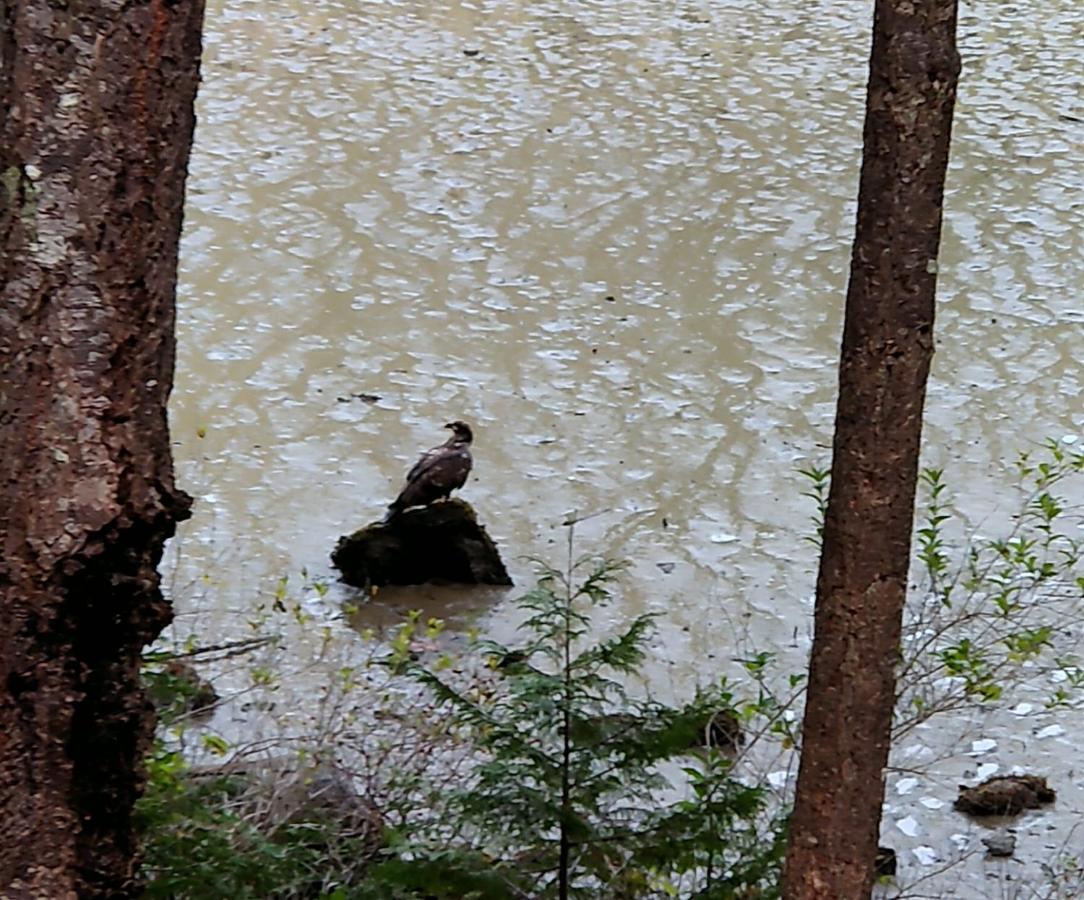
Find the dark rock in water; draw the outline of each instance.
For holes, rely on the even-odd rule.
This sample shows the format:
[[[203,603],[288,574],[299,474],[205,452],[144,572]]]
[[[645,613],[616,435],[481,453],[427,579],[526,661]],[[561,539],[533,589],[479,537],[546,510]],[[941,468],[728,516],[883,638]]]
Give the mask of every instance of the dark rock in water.
[[[735,750],[745,742],[740,722],[735,712],[729,709],[724,709],[715,712],[704,722],[691,746],[708,749],[715,749],[729,751]]]
[[[874,870],[877,877],[892,877],[896,875],[897,871],[897,858],[895,849],[879,846],[876,853]]]
[[[1003,829],[987,837],[982,838],[982,842],[987,848],[988,855],[992,857],[1010,857],[1014,854],[1016,842],[1016,836],[1007,830]]]
[[[453,499],[400,513],[387,521],[370,524],[350,535],[341,537],[331,557],[346,584],[365,589],[372,586],[421,584],[431,582],[446,582],[464,584],[512,585],[495,544],[478,522],[473,508],[463,500]]]
[[[674,752],[695,752],[706,749],[729,753],[735,751],[744,741],[740,723],[736,714],[731,709],[722,709],[693,719],[689,717],[679,718],[662,726],[633,713],[609,713],[591,718],[573,721],[571,728],[571,736],[574,743],[584,746],[599,745],[627,738],[670,746]],[[499,659],[494,666],[499,670],[514,671],[514,667],[526,667],[526,660],[510,653]]]
[[[1032,775],[1015,776],[995,776],[972,788],[960,785],[958,797],[953,806],[956,810],[974,815],[1015,815],[1027,809],[1037,808],[1043,804],[1055,801],[1056,792],[1048,786],[1045,778]]]

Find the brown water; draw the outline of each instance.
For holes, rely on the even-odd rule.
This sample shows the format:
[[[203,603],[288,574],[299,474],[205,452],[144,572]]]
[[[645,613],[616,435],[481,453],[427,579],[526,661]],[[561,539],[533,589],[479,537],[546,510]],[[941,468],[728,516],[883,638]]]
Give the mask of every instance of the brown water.
[[[677,696],[731,668],[741,648],[775,649],[794,668],[807,652],[815,555],[799,466],[826,461],[833,412],[836,357],[856,191],[870,6],[847,0],[806,3],[454,0],[448,3],[235,0],[210,6],[182,259],[177,383],[172,410],[179,474],[199,502],[177,545],[170,574],[181,606],[201,613],[181,623],[202,636],[245,633],[252,603],[272,597],[281,574],[333,577],[326,558],[337,536],[380,515],[418,451],[442,440],[441,424],[460,417],[475,425],[475,475],[463,491],[499,543],[519,584],[532,578],[523,554],[560,562],[567,514],[604,512],[580,527],[580,548],[634,560],[619,600],[605,613],[616,623],[649,609],[664,613],[649,675],[652,691]],[[926,460],[944,465],[970,519],[993,532],[1010,511],[996,489],[1002,462],[1037,438],[1082,433],[1080,284],[1084,281],[1084,100],[1080,91],[1084,29],[1076,0],[1050,0],[1041,12],[986,0],[960,10],[965,73],[956,118],[939,289],[938,351],[928,405]],[[1039,707],[1006,723],[970,720],[960,725],[997,738],[1000,748],[927,765],[922,783],[902,793],[894,780],[885,830],[909,883],[938,868],[975,835],[948,811],[956,781],[974,760],[1041,768],[1072,764],[1072,735],[1028,738],[1054,720]],[[337,613],[347,592],[335,587],[326,598],[302,591],[309,621],[294,643],[310,663],[331,640],[348,656],[360,642]],[[975,857],[915,890],[965,897],[1010,896],[1015,863],[988,865]],[[429,590],[395,594],[362,622],[385,626],[405,607],[461,617],[478,602]],[[1080,788],[1062,778],[1061,814],[1032,817],[1035,836],[1019,855],[1044,856],[1049,822],[1063,830],[1084,801]],[[499,597],[486,596],[484,628],[507,633],[511,620]],[[327,675],[311,664],[293,687],[300,703]],[[905,765],[933,750],[900,748]]]

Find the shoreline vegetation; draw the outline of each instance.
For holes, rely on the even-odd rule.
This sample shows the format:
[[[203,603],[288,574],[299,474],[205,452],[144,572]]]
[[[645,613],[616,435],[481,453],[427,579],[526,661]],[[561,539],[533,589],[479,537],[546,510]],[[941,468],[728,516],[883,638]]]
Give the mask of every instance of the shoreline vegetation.
[[[341,668],[320,699],[315,726],[303,737],[235,745],[206,726],[216,706],[238,702],[219,687],[213,672],[248,667],[247,715],[273,708],[280,648],[269,613],[255,617],[251,639],[205,647],[159,645],[147,658],[144,677],[160,711],[159,735],[148,763],[148,787],[137,807],[149,897],[464,898],[776,898],[796,759],[804,675],[784,673],[774,653],[757,652],[742,659],[742,678],[715,679],[676,705],[654,699],[640,671],[659,617],[645,614],[600,636],[593,614],[620,588],[624,565],[577,553],[574,520],[568,525],[566,558],[561,569],[536,560],[537,585],[514,602],[522,619],[515,643],[501,644],[472,634],[453,641],[441,622],[412,614],[386,642],[363,635],[364,656]],[[1000,536],[962,539],[942,470],[922,472],[912,582],[901,649],[894,744],[937,717],[1002,708],[1017,702],[1021,686],[1045,686],[1049,708],[1077,706],[1084,679],[1068,624],[1079,619],[1084,588],[1075,522],[1061,489],[1084,468],[1084,456],[1052,441],[1016,462],[1019,511]],[[1075,862],[1055,860],[1035,898],[1069,897],[1082,886]],[[802,472],[815,510],[811,540],[818,541],[828,473],[813,466]],[[901,855],[893,876],[883,867],[881,892],[924,877]],[[281,614],[291,612],[284,579],[271,606]],[[1061,773],[1046,772],[1053,789]]]

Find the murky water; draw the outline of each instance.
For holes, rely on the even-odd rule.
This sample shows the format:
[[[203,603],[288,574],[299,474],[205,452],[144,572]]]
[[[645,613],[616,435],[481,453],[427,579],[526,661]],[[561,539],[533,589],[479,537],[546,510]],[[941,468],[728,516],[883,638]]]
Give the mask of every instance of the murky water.
[[[653,691],[678,695],[732,667],[737,645],[777,650],[797,667],[808,647],[815,555],[797,466],[826,461],[860,144],[870,5],[846,0],[804,3],[459,0],[451,3],[235,0],[211,3],[182,255],[177,383],[172,409],[179,473],[199,502],[170,565],[179,603],[200,606],[197,633],[240,634],[253,600],[272,597],[281,574],[333,577],[326,558],[338,535],[379,516],[419,451],[443,439],[442,423],[461,417],[476,427],[476,474],[463,490],[503,549],[518,583],[531,580],[526,554],[561,561],[566,514],[605,512],[580,527],[580,548],[634,560],[619,602],[607,610],[615,622],[649,609],[664,613],[651,674]],[[927,460],[944,465],[971,520],[992,526],[1008,513],[996,489],[1001,463],[1035,438],[1083,431],[1080,285],[1084,280],[1084,103],[1079,86],[1084,32],[1076,0],[1050,0],[1042,12],[986,0],[960,10],[965,73],[957,114],[940,280],[939,343],[928,406]],[[893,790],[886,832],[912,882],[953,856],[944,821],[967,755],[938,765],[921,789]],[[1071,763],[1072,736],[1025,740],[1054,720],[1040,708],[982,761],[1052,768]],[[1011,896],[1004,881],[992,893],[978,857],[917,891],[951,885],[959,897]],[[471,602],[431,592],[395,597],[389,608],[423,606],[433,614],[464,614]],[[356,640],[335,615],[344,591],[305,606],[344,645]],[[1034,817],[1031,832],[1072,821],[1084,794],[1063,779],[1059,816]],[[485,627],[509,628],[499,599]],[[1043,856],[1042,834],[1025,850]]]

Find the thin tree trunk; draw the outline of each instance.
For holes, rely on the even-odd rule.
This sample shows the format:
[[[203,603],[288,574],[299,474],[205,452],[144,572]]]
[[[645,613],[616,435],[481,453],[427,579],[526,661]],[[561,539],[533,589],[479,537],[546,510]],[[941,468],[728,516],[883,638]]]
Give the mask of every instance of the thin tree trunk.
[[[784,877],[785,900],[860,900],[871,892],[893,711],[902,614],[906,591],[925,388],[933,350],[934,297],[943,197],[959,62],[955,44],[956,0],[876,0],[856,233],[846,305],[831,482],[817,586],[815,629],[803,731],[802,753]]]
[[[0,5],[0,897],[92,898],[138,896],[131,810],[142,784],[141,761],[152,735],[153,714],[139,684],[140,650],[171,620],[156,570],[164,545],[191,502],[174,484],[166,408],[173,377],[176,264],[199,63],[203,0],[69,0],[8,0]]]

